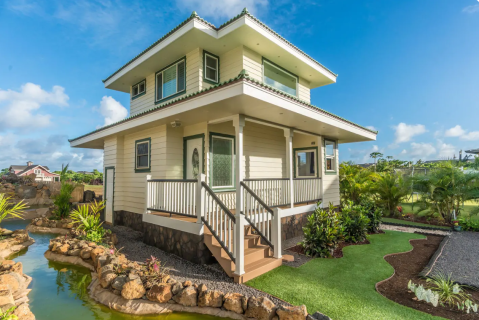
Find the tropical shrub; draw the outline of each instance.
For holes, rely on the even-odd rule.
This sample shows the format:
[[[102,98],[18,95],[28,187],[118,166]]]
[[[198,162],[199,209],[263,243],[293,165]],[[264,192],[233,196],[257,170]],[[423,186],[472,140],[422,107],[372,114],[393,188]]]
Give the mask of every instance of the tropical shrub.
[[[358,205],[354,205],[351,201],[343,207],[341,213],[339,214],[339,218],[342,226],[344,241],[356,243],[366,240],[368,228],[370,221],[367,215],[367,210],[364,206]]]
[[[152,256],[146,260],[145,264],[143,267],[143,272],[144,278],[143,283],[146,288],[150,288],[157,284],[164,283],[169,279],[169,275],[170,269],[161,264],[161,262],[156,257]]]
[[[333,252],[337,246],[339,242],[343,240],[343,231],[339,217],[339,213],[336,212],[334,206],[331,202],[327,210],[326,210],[319,207],[319,203],[317,208],[308,218],[307,224],[303,227],[304,239],[300,244],[304,249],[306,255],[317,257],[331,257]]]
[[[60,173],[61,185],[60,193],[54,197],[54,204],[56,208],[54,213],[57,218],[62,219],[68,217],[70,213],[71,208],[71,204],[70,202],[72,193],[76,187],[76,184],[68,182],[66,178],[66,174],[68,170],[68,163]]]
[[[363,199],[360,204],[362,206],[365,208],[367,217],[369,218],[368,228],[368,232],[372,233],[376,233],[379,231],[379,227],[382,221],[383,214],[383,210],[380,208],[376,207],[375,203],[372,201],[367,199]]]
[[[71,216],[72,221],[77,225],[77,230],[83,233],[82,237],[86,240],[91,241],[98,243],[101,243],[104,237],[108,234],[109,230],[105,230],[102,226],[103,223],[100,218],[100,212],[104,209],[105,205],[105,201],[98,202],[96,201],[93,203],[78,206],[78,208],[72,211]]]
[[[6,197],[6,195],[2,193],[0,193],[0,224],[5,218],[10,217],[14,217],[23,219],[23,215],[24,211],[27,207],[23,200],[14,205],[13,206],[10,202],[11,197]]]
[[[14,306],[4,311],[0,308],[0,320],[17,320],[18,318],[17,316],[13,314],[13,313],[16,308],[16,306]]]
[[[370,188],[373,181],[372,178],[374,174],[370,171],[365,169],[357,165],[355,165],[349,162],[345,162],[340,164],[339,174],[340,180],[340,191],[342,202],[351,201],[356,204],[362,200],[368,197]]]
[[[471,219],[470,217],[466,218],[461,218],[458,220],[460,225],[464,231],[470,231],[479,232],[479,221]]]
[[[452,162],[443,165],[441,168],[431,171],[429,175],[425,175],[415,176],[412,181],[414,190],[420,194],[419,203],[424,207],[429,209],[432,214],[436,214],[447,222],[450,223],[453,218],[453,211],[458,217],[461,213],[463,203],[470,200],[475,201],[479,201],[479,173],[465,173]]]
[[[375,182],[372,186],[371,191],[373,195],[373,198],[378,207],[382,208],[391,215],[396,215],[398,212],[398,205],[410,195],[411,191],[410,183],[402,176],[396,173],[380,173],[375,176]]]

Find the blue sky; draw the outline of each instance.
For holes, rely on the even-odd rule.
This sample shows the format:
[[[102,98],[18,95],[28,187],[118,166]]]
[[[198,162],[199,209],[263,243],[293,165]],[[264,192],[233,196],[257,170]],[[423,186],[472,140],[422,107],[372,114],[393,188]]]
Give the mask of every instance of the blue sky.
[[[70,149],[67,140],[127,116],[130,95],[105,89],[101,81],[130,59],[188,17],[193,10],[210,22],[219,25],[240,12],[245,5],[257,17],[293,43],[339,75],[337,83],[312,91],[312,103],[357,123],[379,130],[378,141],[340,145],[340,159],[368,163],[368,153],[375,151],[407,160],[448,158],[458,153],[460,149],[479,148],[479,15],[479,2],[475,0],[444,0],[362,1],[328,0],[308,1],[228,0],[218,1],[182,0],[157,2],[112,0],[86,1],[5,0],[0,2],[0,153],[0,168],[30,160],[58,169],[62,163],[70,163],[74,170],[90,170],[102,167],[102,151],[96,150]]]

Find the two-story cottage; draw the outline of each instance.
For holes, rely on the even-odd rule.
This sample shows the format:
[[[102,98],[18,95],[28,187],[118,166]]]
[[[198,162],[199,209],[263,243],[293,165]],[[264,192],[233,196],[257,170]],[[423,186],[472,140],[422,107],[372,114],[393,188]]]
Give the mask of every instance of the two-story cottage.
[[[50,170],[47,166],[39,165],[34,165],[32,161],[28,161],[25,165],[11,165],[9,168],[9,173],[12,173],[18,176],[27,176],[35,173],[35,181],[43,182],[47,182],[60,181],[60,175],[52,172]]]
[[[106,221],[144,231],[144,241],[195,262],[206,263],[214,257],[229,275],[239,282],[246,281],[281,264],[281,241],[298,233],[307,213],[313,211],[318,201],[339,205],[338,144],[375,140],[377,133],[310,104],[310,90],[336,82],[336,75],[255,18],[246,10],[218,28],[202,19],[194,12],[189,18],[104,80],[104,87],[131,94],[130,117],[69,141],[72,147],[104,149]]]

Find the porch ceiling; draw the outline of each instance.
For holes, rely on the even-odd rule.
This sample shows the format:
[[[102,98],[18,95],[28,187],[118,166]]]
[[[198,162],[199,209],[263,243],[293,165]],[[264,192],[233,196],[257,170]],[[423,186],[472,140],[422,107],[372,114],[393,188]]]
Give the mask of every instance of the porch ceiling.
[[[376,140],[376,134],[361,127],[312,106],[307,106],[250,83],[241,81],[233,84],[216,92],[207,93],[194,98],[153,111],[111,127],[93,133],[71,141],[71,147],[103,149],[103,140],[110,135],[125,135],[136,131],[155,127],[164,124],[168,125],[175,120],[180,122],[184,126],[226,118],[238,114],[242,114],[249,118],[268,122],[272,125],[287,127],[339,140],[339,143],[345,143]]]

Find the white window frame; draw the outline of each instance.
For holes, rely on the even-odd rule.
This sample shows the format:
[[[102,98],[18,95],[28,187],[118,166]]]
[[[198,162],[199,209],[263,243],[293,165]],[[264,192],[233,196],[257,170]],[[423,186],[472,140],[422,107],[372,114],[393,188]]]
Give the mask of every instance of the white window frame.
[[[146,79],[132,86],[131,93],[131,97],[134,98],[146,92]],[[133,94],[135,86],[136,87],[138,88],[138,93],[135,95]],[[144,88],[144,90],[140,92],[140,85],[143,84]]]
[[[216,138],[231,141],[232,145],[231,152],[232,150],[232,169],[231,167],[232,173],[232,185],[224,186],[213,186],[214,174],[214,167],[213,160],[211,157],[211,185],[212,189],[228,189],[235,188],[235,139],[233,138],[212,134],[211,139],[212,148],[211,148],[212,158],[213,156],[214,152],[214,148],[213,139]]]
[[[206,52],[204,54],[204,69],[205,67],[204,74],[204,78],[209,81],[216,83],[220,82],[219,81],[219,58],[214,56],[213,55]],[[215,75],[216,73],[216,80],[207,77],[206,68],[212,69],[212,68],[207,66],[206,59],[208,56],[216,61]]]
[[[264,67],[265,63],[275,68],[280,71],[285,73],[291,76],[296,79],[296,83],[295,94],[294,96],[298,97],[298,86],[299,80],[298,76],[295,75],[286,70],[275,65],[275,64],[264,58],[263,57],[262,74],[263,82],[266,83],[265,78],[265,69]],[[284,91],[277,88],[276,89],[281,91],[287,94],[292,95],[289,93]]]
[[[186,92],[186,60],[187,59],[183,58],[176,62],[166,67],[155,74],[155,102],[161,101],[177,94],[182,92]],[[164,92],[163,87],[163,80],[164,78],[163,73],[172,67],[175,66],[176,70],[175,92],[167,96],[163,96]],[[178,91],[178,66],[182,61],[185,65],[185,86],[184,90],[180,91]],[[162,93],[162,97],[158,98],[158,75],[162,74],[162,80],[161,84],[162,88],[161,93]]]
[[[150,167],[150,160],[151,146],[150,141],[146,140],[146,141],[135,142],[135,169],[141,170],[144,169],[149,169]],[[143,166],[139,167],[138,164],[138,157],[140,156],[144,156],[145,154],[143,154],[139,155],[137,146],[142,144],[147,144],[148,146],[148,153],[145,155],[147,155],[148,162],[147,166]]]
[[[332,140],[325,139],[324,145],[325,151],[324,150],[325,158],[325,171],[328,172],[336,172],[336,141]],[[333,144],[333,155],[327,155],[327,149],[326,147],[328,142]],[[327,159],[332,159],[332,165],[333,169],[328,170],[327,167]]]
[[[310,148],[307,149],[295,150],[294,154],[295,158],[296,159],[297,159],[297,155],[298,153],[307,152],[313,152],[314,154],[314,162],[315,160],[314,167],[314,172],[315,172],[314,176],[300,176],[299,173],[299,161],[296,160],[296,164],[295,168],[296,178],[317,178],[318,176],[318,158],[317,149],[315,148],[308,149]]]

